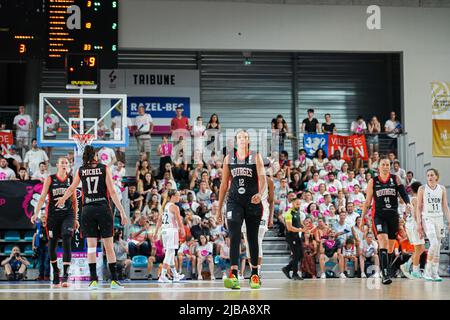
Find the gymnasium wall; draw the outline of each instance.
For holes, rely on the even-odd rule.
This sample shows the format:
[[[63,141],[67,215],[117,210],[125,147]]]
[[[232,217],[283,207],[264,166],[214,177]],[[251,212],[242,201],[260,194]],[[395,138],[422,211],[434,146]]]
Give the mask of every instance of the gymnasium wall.
[[[381,30],[368,30],[366,26],[366,6],[312,6],[209,2],[156,1],[128,0],[120,7],[119,47],[123,49],[148,49],[267,50],[284,51],[399,52],[403,52],[403,96],[404,111],[402,117],[410,142],[416,142],[416,152],[424,152],[424,163],[429,162],[442,171],[442,184],[450,185],[450,160],[446,158],[433,158],[431,154],[432,140],[430,82],[438,80],[450,82],[450,8],[381,7]]]

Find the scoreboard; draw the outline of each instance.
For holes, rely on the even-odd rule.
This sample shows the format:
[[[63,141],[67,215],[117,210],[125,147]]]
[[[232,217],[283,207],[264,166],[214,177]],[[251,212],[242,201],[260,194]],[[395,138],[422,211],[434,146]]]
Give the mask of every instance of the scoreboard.
[[[117,68],[118,32],[118,0],[0,0],[0,60],[13,61],[20,61],[32,58],[45,60],[47,68],[64,68],[67,54],[88,54],[98,56],[98,68]]]
[[[60,68],[64,67],[66,54],[71,53],[77,53],[92,54],[98,56],[99,68],[117,68],[118,34],[118,0],[47,0],[47,13],[48,19],[47,24],[48,32],[46,58],[46,64],[48,68]]]

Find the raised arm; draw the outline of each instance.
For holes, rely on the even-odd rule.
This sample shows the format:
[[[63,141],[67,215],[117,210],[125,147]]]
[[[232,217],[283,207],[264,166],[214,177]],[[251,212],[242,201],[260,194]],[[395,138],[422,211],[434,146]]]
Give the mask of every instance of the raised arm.
[[[51,180],[50,176],[46,178],[44,182],[42,192],[37,204],[34,210],[34,213],[32,217],[31,218],[31,223],[34,224],[35,224],[36,220],[41,209],[45,201],[45,199],[48,193],[51,182]]]

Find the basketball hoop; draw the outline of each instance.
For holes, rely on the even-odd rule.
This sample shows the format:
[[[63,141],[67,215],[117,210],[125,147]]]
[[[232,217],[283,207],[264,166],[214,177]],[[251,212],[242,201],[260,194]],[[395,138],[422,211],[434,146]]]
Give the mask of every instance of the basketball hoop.
[[[84,151],[86,145],[90,145],[95,137],[95,135],[93,134],[73,134],[72,136],[77,146],[77,151],[78,155],[82,155]]]

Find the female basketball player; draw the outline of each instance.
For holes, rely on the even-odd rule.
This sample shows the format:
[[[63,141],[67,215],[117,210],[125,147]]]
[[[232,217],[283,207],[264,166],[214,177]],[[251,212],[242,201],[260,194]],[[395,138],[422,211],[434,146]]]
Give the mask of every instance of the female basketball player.
[[[83,164],[77,171],[72,183],[61,198],[57,201],[56,206],[61,208],[69,196],[74,192],[81,181],[83,194],[83,205],[81,217],[81,229],[83,237],[87,237],[88,249],[88,259],[91,281],[88,289],[95,290],[98,288],[98,279],[96,271],[96,262],[97,240],[99,236],[102,238],[105,249],[111,277],[111,289],[120,289],[124,287],[117,281],[116,264],[116,257],[113,248],[113,235],[114,217],[110,205],[110,197],[118,209],[121,217],[121,222],[123,225],[127,221],[124,210],[116,193],[110,170],[109,168],[102,164],[98,163],[97,155],[93,147],[88,145],[85,148],[83,155]]]
[[[223,280],[225,287],[233,289],[240,289],[238,274],[238,262],[240,253],[241,231],[243,221],[245,220],[246,226],[252,271],[250,281],[250,288],[255,289],[260,288],[261,284],[260,278],[258,274],[258,258],[259,254],[258,239],[259,228],[263,212],[261,202],[262,196],[261,192],[265,190],[267,184],[263,161],[261,155],[257,153],[248,151],[250,142],[249,135],[246,130],[239,130],[236,136],[237,148],[236,152],[231,152],[224,158],[223,169],[223,175],[220,187],[219,196],[219,209],[223,206],[225,194],[229,191],[227,205],[227,213],[226,213],[230,239],[230,255],[231,269],[230,276]],[[216,219],[218,224],[223,224],[222,213],[219,211]]]
[[[366,199],[362,213],[363,221],[367,221],[365,219],[368,208],[372,205],[373,199],[372,213],[374,233],[378,239],[380,255],[380,262],[382,274],[382,283],[386,285],[392,283],[390,276],[389,267],[388,248],[393,249],[396,239],[399,227],[398,200],[399,195],[407,205],[408,210],[413,210],[408,196],[404,187],[397,176],[390,174],[390,161],[386,156],[380,159],[379,170],[379,175],[369,181],[366,194]]]
[[[444,225],[443,214],[445,213],[450,228],[450,212],[448,206],[446,190],[443,186],[438,184],[439,178],[439,172],[435,169],[429,169],[427,172],[427,185],[419,187],[417,198],[417,211],[416,218],[419,232],[422,236],[424,231],[430,243],[424,275],[424,279],[428,281],[442,281],[438,273],[439,268],[440,250],[441,240],[444,234]]]
[[[418,225],[416,221],[421,218],[417,216],[417,195],[421,182],[414,182],[411,186],[412,194],[411,203],[415,209],[407,215],[405,227],[409,242],[414,246],[414,252],[409,260],[405,263],[400,266],[401,270],[406,277],[410,279],[419,279],[422,277],[420,271],[420,258],[425,249],[424,245],[425,243],[424,237],[419,234]],[[410,268],[412,262],[413,267],[413,271],[409,274]]]
[[[180,202],[180,193],[175,190],[169,190],[166,200],[162,207],[164,208],[163,214],[159,216],[155,231],[155,240],[158,234],[159,228],[162,228],[162,240],[165,251],[165,258],[164,258],[162,271],[158,281],[164,283],[171,282],[166,275],[168,267],[172,272],[174,282],[178,282],[184,278],[184,274],[178,274],[175,265],[175,252],[179,247],[179,231],[183,238],[185,234],[184,227],[179,208],[175,203]]]
[[[68,175],[69,165],[68,159],[64,157],[60,157],[57,162],[57,173],[48,177],[45,179],[41,195],[34,211],[34,215],[31,217],[31,221],[34,225],[47,196],[49,199],[46,209],[47,213],[47,225],[46,229],[49,241],[49,250],[50,262],[52,265],[54,274],[52,287],[68,287],[68,272],[71,262],[71,244],[74,230],[79,228],[78,220],[74,218],[78,211],[76,192],[72,192],[61,208],[55,206],[56,201],[64,194],[69,187],[72,181],[72,177]],[[63,256],[63,276],[60,284],[60,271],[57,265],[57,243],[59,238],[62,238]]]
[[[271,178],[272,174],[272,168],[270,167],[266,169],[267,185],[265,189],[262,193],[262,197],[261,201],[263,208],[263,214],[259,228],[258,235],[258,246],[259,250],[258,265],[258,274],[261,278],[261,268],[263,256],[262,245],[265,233],[273,226],[274,202],[274,184]],[[247,257],[250,257],[249,247],[248,242],[245,220],[242,226],[243,235],[244,235],[246,250]]]

